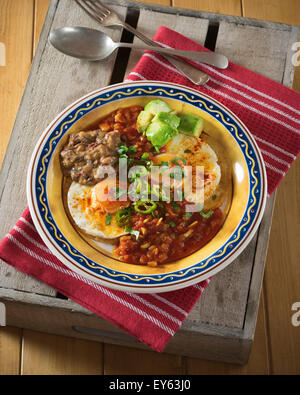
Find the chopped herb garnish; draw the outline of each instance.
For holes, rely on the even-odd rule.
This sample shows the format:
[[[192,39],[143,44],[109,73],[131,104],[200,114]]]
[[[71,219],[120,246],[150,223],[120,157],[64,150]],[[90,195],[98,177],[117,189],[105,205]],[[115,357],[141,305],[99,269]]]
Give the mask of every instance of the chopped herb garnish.
[[[160,166],[169,166],[169,162],[161,161],[160,164]]]
[[[191,217],[192,215],[192,213],[188,212],[186,212],[185,215],[187,217]]]
[[[192,151],[188,149],[187,149],[183,152],[186,153],[191,153]]]
[[[217,196],[216,195],[212,195],[212,200],[215,200]]]
[[[156,146],[154,146],[155,151],[160,154],[160,151],[158,147]]]
[[[127,190],[125,189],[121,189],[123,188],[116,187],[115,190],[115,198],[117,199],[127,193]]]
[[[169,221],[169,226],[173,228],[174,227],[177,225],[175,223],[171,221],[170,223]]]
[[[136,230],[134,230],[130,227],[132,226],[125,226],[125,232],[127,232],[136,237],[136,239],[138,239],[140,232]]]
[[[202,209],[199,213],[202,217],[208,219],[206,218],[210,218],[213,213],[213,210],[209,210],[207,213],[202,212],[204,211]]]
[[[147,161],[148,158],[150,154],[146,152],[144,152],[141,157],[142,160]]]
[[[107,213],[106,218],[105,225],[110,225],[112,220],[112,217],[110,213]]]
[[[119,147],[118,154],[120,155],[125,153],[129,151],[127,150],[129,150],[127,146],[123,145],[119,145],[120,149]]]
[[[172,205],[174,210],[180,209],[179,208],[179,206],[177,202],[176,201],[172,201]]]
[[[132,146],[129,146],[128,151],[130,153],[136,153],[137,151],[136,147]]]

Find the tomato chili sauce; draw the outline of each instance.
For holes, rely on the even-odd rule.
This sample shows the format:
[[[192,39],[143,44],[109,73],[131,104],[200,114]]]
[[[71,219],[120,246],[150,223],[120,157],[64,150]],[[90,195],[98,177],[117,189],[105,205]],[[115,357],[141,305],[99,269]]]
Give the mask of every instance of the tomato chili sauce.
[[[185,207],[187,202],[183,201],[163,202],[157,202],[156,209],[150,213],[137,213],[133,211],[126,225],[138,233],[138,237],[134,234],[130,234],[120,237],[114,251],[120,260],[132,264],[147,265],[153,267],[185,257],[198,250],[206,244],[214,237],[221,227],[224,219],[223,213],[220,208],[215,209],[211,215],[206,217],[197,212],[193,213],[187,213]],[[148,161],[152,160],[153,156],[157,155],[152,145],[145,136],[138,131],[136,124],[137,118],[143,107],[139,106],[126,107],[115,111],[102,120],[99,125],[102,130],[117,130],[121,136],[121,140],[124,145],[134,147],[134,152],[128,153],[129,165],[144,164],[141,159],[146,152]],[[164,152],[163,147],[160,152]]]

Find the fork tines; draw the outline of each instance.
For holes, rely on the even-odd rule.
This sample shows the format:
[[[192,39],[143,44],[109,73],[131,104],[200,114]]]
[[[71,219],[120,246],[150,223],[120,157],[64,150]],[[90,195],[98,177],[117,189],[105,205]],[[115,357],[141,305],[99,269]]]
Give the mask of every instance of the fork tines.
[[[102,3],[98,0],[75,0],[78,5],[93,18],[99,22],[101,23],[107,17],[111,14],[111,11]]]

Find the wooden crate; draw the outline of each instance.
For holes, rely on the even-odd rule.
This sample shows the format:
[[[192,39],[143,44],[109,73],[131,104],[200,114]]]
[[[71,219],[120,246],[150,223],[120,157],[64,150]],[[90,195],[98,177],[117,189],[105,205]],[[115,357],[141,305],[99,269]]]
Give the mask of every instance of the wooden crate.
[[[0,176],[0,208],[1,238],[10,230],[26,206],[25,186],[28,163],[35,143],[46,126],[64,107],[79,97],[99,87],[122,81],[137,62],[142,52],[123,49],[104,62],[87,63],[66,57],[49,46],[47,39],[50,29],[68,25],[81,25],[106,30],[114,40],[131,41],[133,36],[119,30],[110,30],[103,28],[87,16],[73,3],[68,0],[52,0],[50,5],[24,94],[14,127]],[[241,256],[224,270],[216,275],[177,333],[166,348],[166,352],[207,359],[243,364],[247,362],[253,340],[275,196],[271,196],[268,201],[266,211],[258,232]],[[299,29],[291,26],[241,18],[125,1],[113,1],[114,7],[120,15],[151,38],[160,25],[165,25],[227,56],[231,60],[288,86],[292,85],[294,71],[291,62],[291,43],[298,41]],[[55,290],[1,262],[0,267],[0,301],[5,303],[7,315],[7,325],[98,341],[147,349],[147,347],[113,325],[82,307],[58,294]]]

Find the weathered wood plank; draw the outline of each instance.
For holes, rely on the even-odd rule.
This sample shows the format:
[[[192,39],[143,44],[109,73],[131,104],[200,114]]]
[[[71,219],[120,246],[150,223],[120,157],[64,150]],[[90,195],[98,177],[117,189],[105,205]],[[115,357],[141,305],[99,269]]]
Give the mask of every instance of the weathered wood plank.
[[[202,44],[204,43],[207,32],[209,21],[202,19],[173,15],[169,14],[169,15],[148,10],[141,9],[137,29],[150,38],[153,38],[157,30],[161,26],[166,26],[184,35],[186,35]],[[132,50],[130,56],[125,75],[125,79],[137,63],[143,52],[140,50]],[[134,39],[134,43],[140,43],[139,39],[135,37]]]
[[[0,177],[0,188],[1,204],[0,208],[1,238],[10,230],[26,206],[26,195],[25,190],[27,169],[31,153],[38,138],[48,124],[64,107],[83,95],[99,87],[109,85],[116,54],[103,62],[85,62],[63,55],[50,46],[47,39],[50,30],[61,26],[74,25],[84,25],[94,28],[99,28],[99,25],[83,12],[80,7],[73,5],[70,13],[70,2],[67,0],[55,1],[51,2],[47,20],[36,53],[21,105],[18,114]],[[0,286],[34,292],[54,295],[55,291],[28,276],[24,275],[5,264],[0,265]],[[111,35],[114,40],[120,40],[121,30],[112,30]],[[124,16],[126,11],[125,7],[117,7],[120,15]],[[26,139],[22,138],[26,134]]]
[[[20,0],[11,1],[7,0],[0,3],[0,41],[5,47],[5,59],[2,60],[4,64],[0,66],[0,94],[1,98],[0,115],[1,120],[0,131],[1,138],[0,153],[0,168],[2,163],[17,111],[28,75],[31,66],[32,50],[33,0],[24,1]],[[28,40],[23,41],[23,37],[28,37]]]
[[[281,31],[273,29],[267,29],[224,22],[221,21],[220,24],[216,52],[222,50],[229,58],[233,62],[237,63],[276,81],[282,82],[282,80],[286,64],[286,51],[289,47],[291,35],[291,31]],[[224,37],[225,34],[229,39],[221,42],[219,38]]]
[[[0,327],[0,375],[16,375],[20,373],[21,346],[22,338],[22,329],[10,327]]]
[[[296,25],[300,26],[300,19],[299,0],[264,0],[263,2],[260,0],[242,0],[243,14],[245,16],[248,18],[255,18],[264,20],[290,24],[291,25]]]
[[[103,371],[102,344],[96,344],[87,340],[73,339],[62,336],[51,335],[34,331],[24,330],[24,337],[22,351],[22,366],[21,375],[41,375],[45,374],[72,375],[80,375],[84,374],[95,375],[101,375]]]
[[[179,355],[173,355],[165,353],[161,354],[151,351],[140,350],[126,347],[106,344],[104,344],[104,374],[108,375],[111,374],[142,375],[168,375],[184,374],[183,357]],[[120,355],[126,355],[126,358],[120,358]]]
[[[240,16],[241,14],[241,4],[240,0],[202,0],[200,4],[198,0],[173,0],[172,3],[173,6],[183,8],[195,10],[199,10],[209,12],[225,14]]]
[[[39,41],[40,36],[45,19],[48,9],[50,2],[50,0],[35,0],[34,15],[34,20],[33,49],[35,53],[35,51]]]
[[[264,300],[261,298],[258,323],[256,328],[254,341],[250,356],[247,364],[241,366],[236,364],[217,362],[219,361],[210,361],[191,358],[187,358],[186,365],[187,374],[216,375],[216,374],[225,375],[234,375],[257,374],[269,374],[270,370],[267,355],[268,357],[265,329],[264,306]]]

